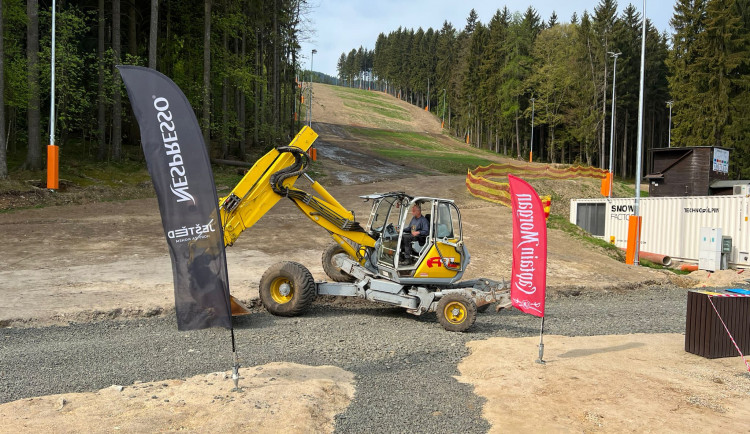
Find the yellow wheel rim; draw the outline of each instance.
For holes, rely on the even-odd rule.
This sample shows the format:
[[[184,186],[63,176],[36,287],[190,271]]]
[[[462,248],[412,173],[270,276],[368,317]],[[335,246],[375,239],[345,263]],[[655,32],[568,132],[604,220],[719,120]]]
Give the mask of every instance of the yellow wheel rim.
[[[270,289],[270,293],[272,298],[275,302],[279,304],[283,304],[287,303],[291,301],[294,295],[294,287],[292,281],[286,278],[282,277],[278,277],[272,281]]]
[[[459,302],[454,301],[447,304],[444,309],[444,317],[452,324],[460,324],[466,319],[467,315],[467,309],[463,304]]]

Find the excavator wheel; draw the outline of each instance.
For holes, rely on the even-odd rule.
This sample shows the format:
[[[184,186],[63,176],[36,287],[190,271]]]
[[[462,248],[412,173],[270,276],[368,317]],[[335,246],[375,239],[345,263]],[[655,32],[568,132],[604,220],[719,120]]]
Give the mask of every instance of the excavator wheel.
[[[261,302],[270,313],[280,316],[297,316],[302,314],[307,310],[314,300],[316,295],[316,287],[312,274],[302,265],[295,262],[281,262],[273,265],[266,270],[261,278],[259,290]]]
[[[475,323],[477,312],[477,307],[473,300],[461,294],[455,293],[443,296],[438,303],[436,312],[438,320],[446,331],[463,332],[470,328]]]
[[[327,276],[335,282],[353,282],[355,278],[341,271],[335,263],[334,259],[337,255],[342,254],[348,256],[346,252],[339,244],[334,242],[329,245],[322,254],[322,266]]]

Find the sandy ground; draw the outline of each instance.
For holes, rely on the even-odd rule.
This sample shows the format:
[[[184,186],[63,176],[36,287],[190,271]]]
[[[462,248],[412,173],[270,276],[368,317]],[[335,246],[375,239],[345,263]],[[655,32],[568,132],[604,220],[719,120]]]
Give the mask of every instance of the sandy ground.
[[[337,367],[329,366],[312,367],[289,363],[274,363],[243,370],[239,391],[234,391],[230,373],[213,373],[180,380],[170,380],[124,386],[114,385],[96,392],[63,394],[20,400],[0,405],[0,433],[39,432],[73,433],[150,432],[211,432],[314,433],[333,432],[333,417],[347,407],[354,394],[354,375]]]
[[[483,414],[492,424],[491,432],[727,432],[750,432],[750,378],[739,358],[710,360],[684,352],[684,336],[678,334],[638,335],[579,337],[544,336],[546,366],[537,363],[539,337],[518,339],[498,338],[468,343],[472,354],[461,362],[459,381],[472,384],[477,394],[487,399]]]
[[[500,340],[472,343],[473,354],[461,364],[461,380],[475,385],[479,394],[488,398],[484,413],[497,430],[520,430],[544,408],[546,430],[650,430],[645,421],[740,428],[736,414],[748,419],[747,408],[739,408],[739,396],[748,392],[747,380],[729,369],[731,360],[709,361],[683,353],[679,336],[629,336],[623,337],[547,338],[547,367],[532,364],[537,351],[534,339]],[[3,248],[0,258],[0,326],[32,326],[126,316],[150,316],[172,311],[173,301],[171,268],[155,199],[29,209],[0,214]],[[351,375],[336,368],[283,364],[245,369],[244,392],[231,392],[231,381],[218,374],[149,384],[124,385],[98,392],[26,399],[0,406],[0,432],[35,431],[149,431],[178,430],[205,431],[221,422],[220,431],[240,430],[300,432],[330,432],[334,414],[345,409],[355,390]],[[358,152],[338,125],[361,124],[362,118],[351,119],[337,104],[334,90],[315,86],[316,121],[321,122],[321,154],[334,156],[320,163],[323,171],[342,171],[346,176],[328,176],[322,181],[336,198],[366,222],[370,207],[357,196],[370,193],[402,190],[422,195],[453,198],[462,210],[464,236],[473,260],[465,277],[509,278],[511,225],[509,208],[475,199],[466,192],[463,176],[424,176],[404,178],[409,170]],[[301,217],[290,201],[282,201],[228,251],[231,294],[245,301],[257,300],[257,286],[262,272],[275,261],[292,260],[306,265],[317,279],[324,279],[319,256],[330,239],[325,232]],[[664,272],[624,265],[559,231],[549,231],[549,291],[622,289],[670,279]],[[412,114],[411,129],[432,132],[440,127],[433,115],[404,104],[404,109]],[[375,163],[391,169],[375,174],[363,169]]]

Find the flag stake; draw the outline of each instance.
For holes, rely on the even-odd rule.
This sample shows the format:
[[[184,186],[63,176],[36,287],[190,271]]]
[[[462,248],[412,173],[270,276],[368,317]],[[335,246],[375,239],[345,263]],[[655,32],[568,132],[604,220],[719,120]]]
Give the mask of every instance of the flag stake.
[[[543,316],[542,318],[540,332],[539,356],[539,358],[535,362],[543,365],[547,363],[543,360],[544,347],[543,340],[544,321],[545,317]]]
[[[234,363],[233,368],[232,378],[235,387],[231,391],[240,391],[242,390],[238,385],[240,377],[239,374],[239,367],[240,367],[236,351],[234,329],[230,327],[233,358]]]

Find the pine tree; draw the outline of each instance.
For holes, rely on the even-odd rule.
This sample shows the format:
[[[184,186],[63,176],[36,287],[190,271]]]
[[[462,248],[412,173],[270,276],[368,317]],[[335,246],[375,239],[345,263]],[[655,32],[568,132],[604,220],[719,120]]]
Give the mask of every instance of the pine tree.
[[[706,0],[678,0],[674,8],[675,12],[670,22],[674,32],[672,40],[673,46],[667,64],[670,70],[669,87],[671,97],[674,102],[673,109],[673,117],[672,142],[677,146],[686,146],[693,141],[694,134],[691,109],[702,104],[698,97],[698,89],[694,88],[696,82],[690,79],[698,53],[697,38],[704,30],[706,15]]]
[[[695,94],[704,103],[698,108],[700,116],[692,120],[694,127],[692,141],[706,145],[733,147],[747,125],[733,124],[747,116],[734,107],[735,97],[747,89],[750,84],[748,77],[737,74],[747,65],[749,53],[748,48],[748,37],[743,28],[735,0],[712,0],[707,3],[706,12],[705,31],[700,34],[696,42],[698,54],[694,64],[695,68],[690,77],[691,82],[702,85]]]

